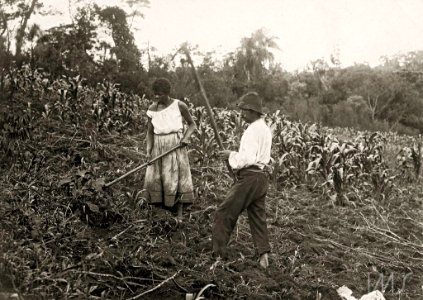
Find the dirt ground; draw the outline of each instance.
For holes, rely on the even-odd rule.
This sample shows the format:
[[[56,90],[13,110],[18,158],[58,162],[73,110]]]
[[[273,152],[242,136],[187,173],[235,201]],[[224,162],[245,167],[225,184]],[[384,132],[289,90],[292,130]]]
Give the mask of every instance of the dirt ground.
[[[193,175],[198,200],[185,214],[184,222],[180,225],[172,212],[149,207],[141,196],[143,171],[105,190],[99,188],[103,182],[113,179],[141,163],[144,158],[135,152],[137,137],[114,137],[94,143],[83,138],[73,138],[62,135],[46,135],[45,139],[22,145],[21,156],[2,159],[0,182],[0,254],[0,291],[6,295],[17,293],[24,299],[183,299],[189,294],[207,299],[340,299],[335,290],[344,285],[351,289],[357,298],[375,289],[382,290],[386,299],[423,299],[423,227],[422,218],[423,192],[420,185],[405,186],[398,190],[395,196],[382,203],[371,198],[350,203],[346,206],[336,206],[307,186],[287,187],[271,185],[267,200],[268,221],[272,250],[269,269],[263,270],[258,264],[245,214],[240,217],[229,246],[228,260],[217,261],[211,257],[211,231],[214,210],[223,198],[231,182],[222,174],[224,166],[217,166],[208,176],[193,164]]]

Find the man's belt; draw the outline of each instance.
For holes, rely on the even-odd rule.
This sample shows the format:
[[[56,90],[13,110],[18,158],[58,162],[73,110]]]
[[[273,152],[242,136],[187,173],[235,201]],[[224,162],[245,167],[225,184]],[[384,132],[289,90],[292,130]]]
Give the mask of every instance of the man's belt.
[[[263,169],[256,165],[252,165],[241,169],[236,170],[236,175],[238,175],[241,173],[239,172],[246,171],[260,173],[267,174],[265,175],[270,175],[269,168],[265,166]]]
[[[182,133],[182,131],[180,130],[176,131],[174,131],[166,133],[154,133],[154,135],[159,136],[164,136],[177,133]]]
[[[242,170],[257,171],[262,171],[264,170],[257,165],[252,165],[245,168],[239,170]]]

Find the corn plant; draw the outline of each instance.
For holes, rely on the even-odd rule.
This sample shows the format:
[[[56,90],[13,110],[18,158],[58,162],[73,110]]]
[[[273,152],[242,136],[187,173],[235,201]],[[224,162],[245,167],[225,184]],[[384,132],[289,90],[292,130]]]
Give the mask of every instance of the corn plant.
[[[403,147],[398,153],[396,157],[400,175],[403,180],[410,181],[416,180],[419,178],[421,169],[421,158],[422,152],[421,154],[422,143],[419,139],[416,144],[410,147]]]
[[[105,82],[101,83],[94,87],[87,86],[84,79],[79,76],[72,77],[64,76],[54,79],[50,78],[48,74],[25,67],[18,69],[12,69],[6,79],[6,87],[9,91],[11,101],[26,101],[30,98],[33,102],[34,112],[45,120],[54,120],[71,124],[77,128],[88,128],[100,131],[108,131],[115,130],[119,132],[125,130],[138,129],[146,124],[142,114],[146,111],[149,100],[144,97],[122,93],[116,84]]]
[[[192,138],[191,147],[194,153],[193,154],[195,158],[194,164],[199,164],[201,168],[209,166],[218,146],[215,138],[213,129],[210,124],[209,118],[206,111],[204,107],[199,107],[192,110],[193,118],[197,125],[197,131],[193,134]]]
[[[2,149],[5,154],[21,154],[21,143],[26,140],[31,138],[33,129],[33,120],[31,110],[31,103],[28,103],[27,108],[19,112],[14,109],[5,111],[0,115],[0,125],[1,135],[0,144]]]
[[[359,131],[352,128],[325,128],[320,125],[290,121],[279,111],[266,115],[266,121],[273,132],[272,160],[273,174],[273,183],[279,187],[306,185],[319,191],[324,195],[340,204],[365,197],[387,198],[396,187],[396,182],[400,179],[409,181],[418,179],[421,167],[421,139],[389,133]],[[19,103],[21,110],[17,112],[2,112],[0,123],[2,148],[12,152],[18,149],[24,140],[30,138],[35,125],[52,121],[61,122],[90,135],[94,141],[97,135],[105,132],[146,131],[146,111],[150,102],[145,96],[141,97],[121,92],[118,85],[105,81],[89,87],[81,76],[53,78],[40,70],[32,70],[28,66],[18,69],[11,69],[5,78],[5,87],[9,94],[10,103]],[[198,181],[203,188],[202,193],[213,194],[218,187],[215,180],[225,167],[215,154],[218,149],[210,119],[204,107],[190,105],[190,109],[198,129],[193,135],[190,150],[194,172],[199,174]],[[225,149],[237,150],[241,136],[247,124],[241,120],[240,115],[234,111],[214,107],[213,112]],[[394,152],[396,160],[386,158]]]

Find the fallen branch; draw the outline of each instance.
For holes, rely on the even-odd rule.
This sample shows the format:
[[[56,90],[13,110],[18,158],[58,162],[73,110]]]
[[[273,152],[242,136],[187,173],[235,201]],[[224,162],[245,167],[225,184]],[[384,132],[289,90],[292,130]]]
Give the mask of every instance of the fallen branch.
[[[119,277],[111,274],[99,273],[92,272],[86,271],[76,271],[76,273],[93,276],[98,276],[102,277],[111,278],[122,281],[129,289],[128,283],[130,285],[138,286],[142,286],[144,287],[145,285],[139,283],[128,281],[127,282],[128,279],[145,280],[145,279],[133,277]]]
[[[142,293],[138,295],[128,299],[129,300],[133,300],[138,299],[143,296],[156,290],[157,289],[158,289],[166,283],[174,279],[181,271],[182,270],[179,270],[173,275],[160,283],[160,284],[153,288]]]
[[[372,224],[366,219],[362,213],[360,213],[363,219],[366,223],[368,227],[368,229],[377,234],[381,235],[394,242],[400,245],[405,247],[409,247],[416,251],[420,256],[423,256],[423,252],[421,252],[423,248],[422,246],[409,241],[399,236],[393,232],[389,229],[385,229],[377,227],[376,225]]]
[[[183,292],[188,293],[189,291],[183,287],[174,279],[172,281],[174,282],[177,287],[183,291]]]
[[[412,268],[410,267],[421,270],[423,269],[419,266],[415,264],[408,264],[404,263],[401,261],[396,261],[391,258],[393,257],[388,257],[383,255],[372,253],[362,248],[356,248],[350,247],[329,239],[324,238],[312,237],[314,239],[320,242],[327,243],[329,243],[333,245],[346,251],[346,250],[353,251],[361,255],[363,255],[380,261],[400,268],[402,267],[407,268]],[[415,259],[413,258],[409,258],[413,260]],[[420,259],[417,260],[421,261]]]

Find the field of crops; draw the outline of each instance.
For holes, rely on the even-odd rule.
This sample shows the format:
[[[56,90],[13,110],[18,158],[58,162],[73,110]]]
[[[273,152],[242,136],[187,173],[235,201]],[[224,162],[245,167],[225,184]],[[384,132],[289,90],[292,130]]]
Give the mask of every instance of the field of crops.
[[[210,241],[213,212],[232,183],[224,164],[215,155],[218,148],[205,108],[189,105],[198,127],[189,149],[193,177],[197,199],[186,215],[184,223],[179,224],[170,212],[151,209],[140,196],[144,173],[140,171],[106,190],[102,186],[145,161],[146,110],[150,102],[147,98],[121,93],[116,85],[106,82],[88,88],[81,77],[53,79],[41,71],[24,68],[12,71],[6,79],[7,102],[1,109],[0,235],[0,298],[15,294],[26,299],[183,299],[189,292],[210,299],[339,299],[335,289],[347,285],[357,298],[374,289],[382,290],[386,299],[419,299],[423,297],[423,191],[420,180],[422,137],[400,136],[393,133],[359,132],[353,129],[323,128],[318,125],[293,122],[277,111],[267,115],[266,120],[273,130],[272,167],[273,171],[267,204],[272,253],[269,270],[261,270],[256,260],[246,217],[241,216],[231,242],[229,260],[217,263],[212,259]],[[236,149],[245,126],[235,111],[214,108],[216,121],[226,149]]]

